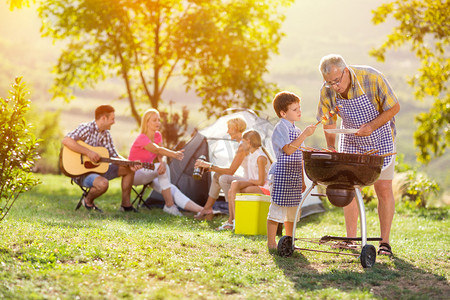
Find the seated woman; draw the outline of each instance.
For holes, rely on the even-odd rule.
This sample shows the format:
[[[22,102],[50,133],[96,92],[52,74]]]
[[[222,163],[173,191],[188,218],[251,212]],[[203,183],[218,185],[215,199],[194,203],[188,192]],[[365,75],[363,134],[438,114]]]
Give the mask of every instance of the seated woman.
[[[213,206],[219,196],[220,190],[223,190],[226,199],[228,202],[228,193],[232,181],[238,179],[245,179],[248,177],[246,173],[246,159],[247,152],[245,148],[242,144],[242,135],[248,125],[243,118],[237,117],[227,121],[227,126],[228,128],[227,133],[230,135],[231,139],[237,141],[239,144],[237,151],[229,167],[222,167],[214,165],[207,161],[201,160],[197,160],[194,167],[199,167],[216,173],[213,176],[209,191],[207,202],[201,211],[196,216],[197,219],[211,219],[213,215]],[[233,176],[241,164],[243,166],[245,171],[243,177]]]
[[[243,134],[243,145],[247,148],[249,153],[247,156],[247,165],[248,179],[244,180],[240,179],[232,181],[230,189],[228,193],[228,197],[229,217],[226,223],[216,229],[218,230],[230,230],[234,229],[235,219],[235,199],[237,193],[253,193],[270,195],[269,184],[267,180],[267,176],[270,166],[270,162],[269,155],[262,146],[260,134],[254,130],[249,130]]]
[[[166,156],[176,159],[182,160],[184,156],[184,150],[178,151],[173,151],[161,146],[162,142],[162,136],[159,130],[161,125],[159,112],[155,109],[148,109],[144,114],[141,121],[141,132],[132,145],[130,150],[129,159],[130,160],[152,163],[158,156],[159,163],[155,163],[155,170],[144,169],[140,169],[135,172],[133,185],[140,185],[152,182],[151,186],[156,191],[162,194],[165,204],[163,211],[176,216],[182,216],[177,207],[178,206],[185,210],[198,213],[204,208],[194,202],[186,196],[174,185],[170,183],[170,176],[169,169],[165,161]]]

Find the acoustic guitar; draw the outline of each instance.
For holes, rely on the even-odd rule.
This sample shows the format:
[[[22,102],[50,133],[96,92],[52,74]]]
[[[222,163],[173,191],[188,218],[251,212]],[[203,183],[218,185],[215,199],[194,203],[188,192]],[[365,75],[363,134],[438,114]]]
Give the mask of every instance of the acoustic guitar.
[[[97,173],[102,174],[107,172],[110,163],[127,166],[131,166],[140,165],[144,168],[153,170],[155,166],[151,163],[148,163],[136,161],[132,161],[115,158],[109,158],[109,151],[104,147],[97,147],[91,146],[82,141],[77,141],[77,143],[97,153],[101,156],[100,162],[96,163],[92,162],[86,155],[73,151],[65,146],[62,147],[60,154],[60,166],[61,170],[66,176],[73,177],[77,177],[89,173]]]

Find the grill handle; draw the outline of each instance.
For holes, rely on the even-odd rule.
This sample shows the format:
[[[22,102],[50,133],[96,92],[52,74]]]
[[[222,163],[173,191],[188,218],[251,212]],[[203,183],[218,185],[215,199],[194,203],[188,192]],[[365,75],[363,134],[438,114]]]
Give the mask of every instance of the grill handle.
[[[311,159],[327,160],[331,160],[332,159],[332,155],[331,154],[321,153],[312,153],[311,155]]]
[[[326,194],[318,193],[312,193],[311,196],[322,197],[327,197],[327,195]]]

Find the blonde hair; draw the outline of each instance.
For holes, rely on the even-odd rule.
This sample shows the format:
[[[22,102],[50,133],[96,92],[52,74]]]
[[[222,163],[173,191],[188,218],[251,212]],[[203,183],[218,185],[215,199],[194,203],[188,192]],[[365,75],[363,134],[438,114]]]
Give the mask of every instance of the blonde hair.
[[[248,140],[250,144],[253,148],[256,148],[260,147],[268,159],[270,164],[272,164],[273,163],[273,159],[270,154],[264,146],[262,146],[262,140],[260,135],[258,131],[254,130],[249,130],[244,133],[242,138]]]
[[[147,124],[149,119],[153,114],[157,114],[159,117],[159,111],[155,109],[152,108],[145,111],[144,114],[141,119],[141,132],[142,134],[146,134],[147,132]]]
[[[255,130],[248,130],[243,134],[242,138],[248,140],[250,144],[253,148],[256,148],[261,147],[262,143],[260,134]]]
[[[233,126],[236,130],[242,133],[243,132],[244,132],[247,126],[247,125],[246,121],[242,118],[241,117],[237,117],[232,119],[231,119],[227,121],[227,125],[229,126]]]

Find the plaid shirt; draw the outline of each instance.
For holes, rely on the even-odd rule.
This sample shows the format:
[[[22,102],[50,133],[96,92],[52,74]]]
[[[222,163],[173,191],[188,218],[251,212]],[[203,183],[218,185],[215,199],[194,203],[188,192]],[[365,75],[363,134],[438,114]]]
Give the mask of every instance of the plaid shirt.
[[[77,141],[80,140],[91,146],[98,147],[98,146],[107,148],[109,152],[110,157],[120,157],[116,150],[114,146],[110,132],[107,130],[100,132],[95,120],[88,123],[83,123],[79,125],[76,129],[68,133],[67,136]]]
[[[380,114],[385,111],[393,107],[398,101],[396,96],[388,81],[380,71],[368,66],[349,66],[351,77],[351,86],[348,92],[348,99],[351,99],[362,96],[363,92],[359,86],[358,82],[376,109]],[[320,100],[316,117],[318,121],[321,121],[324,115],[328,116],[328,112],[336,106],[336,96],[340,97],[332,88],[328,88],[323,85],[320,92]],[[328,125],[336,123],[337,116],[335,115],[322,124]],[[391,118],[391,128],[395,133],[395,118]]]

